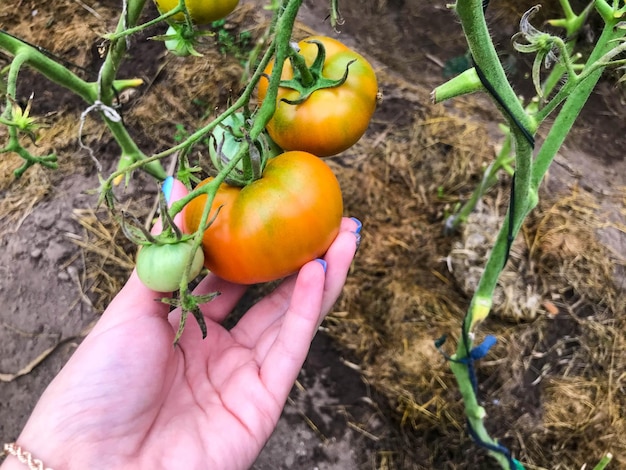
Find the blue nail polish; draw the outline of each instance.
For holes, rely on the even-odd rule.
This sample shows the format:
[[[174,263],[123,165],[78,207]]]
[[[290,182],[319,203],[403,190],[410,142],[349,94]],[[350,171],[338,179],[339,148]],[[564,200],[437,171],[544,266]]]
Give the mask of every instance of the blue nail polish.
[[[318,262],[322,265],[324,272],[328,271],[327,270],[327,262],[325,260],[317,258],[319,259],[314,260]]]
[[[355,232],[353,233],[360,234],[362,227],[362,222],[358,219],[354,217],[351,217],[352,220],[357,224],[357,228],[353,231]]]
[[[166,202],[169,203],[170,201],[171,196],[173,187],[174,179],[172,176],[169,176],[163,181],[161,189],[164,195]]]

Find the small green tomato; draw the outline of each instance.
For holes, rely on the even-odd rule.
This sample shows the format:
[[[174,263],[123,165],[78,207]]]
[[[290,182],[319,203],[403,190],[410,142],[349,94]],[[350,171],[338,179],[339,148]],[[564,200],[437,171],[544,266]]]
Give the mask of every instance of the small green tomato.
[[[145,245],[138,252],[136,265],[137,273],[140,279],[145,286],[157,292],[172,292],[178,289],[186,268],[186,263],[193,246],[193,240],[186,240],[181,242]],[[195,253],[191,268],[189,281],[193,279],[201,272],[204,261],[204,255],[202,249],[198,249]]]
[[[202,56],[194,48],[198,34],[197,34],[192,30],[188,30],[187,26],[183,24],[184,25],[170,25],[167,30],[165,36],[163,36],[166,48],[175,55],[180,57],[184,57],[192,55],[195,56]]]

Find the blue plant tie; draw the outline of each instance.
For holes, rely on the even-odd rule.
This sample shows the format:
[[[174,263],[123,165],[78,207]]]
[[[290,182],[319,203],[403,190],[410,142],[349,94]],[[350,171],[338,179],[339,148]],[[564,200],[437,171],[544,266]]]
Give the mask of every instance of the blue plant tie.
[[[476,360],[480,359],[486,356],[491,347],[495,345],[498,339],[493,335],[487,335],[481,344],[474,347],[471,351],[470,355],[471,359]]]
[[[478,394],[478,384],[474,364],[473,362],[486,356],[489,350],[497,341],[496,337],[492,335],[487,335],[481,344],[474,347],[465,358],[455,361],[467,365],[470,380],[475,394]],[[464,342],[467,349],[467,339],[464,335]]]
[[[468,352],[467,356],[461,359],[453,358],[442,351],[441,348],[448,337],[445,335],[435,340],[435,346],[446,359],[452,362],[467,365],[469,376],[474,392],[477,393],[478,389],[474,365],[474,361],[485,357],[492,346],[496,344],[497,340],[495,336],[491,335],[487,335],[481,344],[475,346],[472,350]],[[464,343],[467,350],[467,342],[464,336]]]
[[[447,335],[445,335],[435,340],[435,347],[443,354],[446,359],[456,363],[465,364],[467,365],[476,360],[481,359],[486,356],[488,352],[497,342],[497,338],[493,335],[488,335],[484,338],[483,342],[473,348],[467,357],[460,359],[456,359],[451,357],[442,351],[441,348],[445,343],[447,339]]]
[[[510,451],[505,447],[499,444],[492,444],[484,441],[479,437],[471,426],[468,420],[467,425],[468,431],[473,440],[480,446],[490,451],[499,453],[505,456],[508,462],[510,470],[525,470],[523,465],[517,460],[511,457]]]
[[[497,342],[497,338],[493,335],[487,335],[481,343],[469,350],[468,345],[468,339],[466,335],[463,336],[465,346],[468,351],[467,356],[461,359],[452,358],[440,349],[446,343],[447,336],[445,335],[435,340],[435,346],[446,359],[453,362],[466,365],[468,369],[470,380],[475,393],[477,393],[477,381],[474,366],[474,362],[485,357],[489,351]],[[483,441],[476,433],[468,420],[467,425],[468,431],[473,440],[480,446],[490,451],[499,453],[505,456],[509,464],[510,470],[525,470],[522,464],[517,460],[511,457],[510,451],[505,447],[499,444],[494,444]]]

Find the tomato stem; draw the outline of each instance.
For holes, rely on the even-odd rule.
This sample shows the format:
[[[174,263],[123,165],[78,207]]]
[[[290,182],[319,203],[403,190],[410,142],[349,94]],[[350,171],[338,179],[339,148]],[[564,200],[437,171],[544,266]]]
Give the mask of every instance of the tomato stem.
[[[317,45],[318,52],[314,61],[310,67],[306,64],[305,60],[294,47],[290,48],[289,58],[293,68],[293,78],[289,80],[280,80],[280,87],[295,89],[299,94],[298,98],[293,100],[281,99],[287,103],[293,105],[301,104],[309,98],[311,94],[318,90],[338,87],[344,84],[348,77],[350,65],[356,61],[354,59],[347,63],[345,71],[342,77],[338,79],[331,79],[324,77],[323,72],[326,56],[325,46],[319,40],[311,40],[307,42]]]
[[[268,50],[275,54],[275,64],[270,77],[266,97],[262,102],[250,131],[250,136],[253,140],[257,139],[263,131],[275,112],[277,95],[281,80],[282,69],[285,61],[289,57],[291,49],[290,42],[293,29],[296,17],[303,0],[289,0],[283,3],[284,7],[276,11],[276,35],[272,45]],[[271,59],[271,54],[268,58],[266,54],[267,60],[263,65],[260,64],[255,73],[253,82],[255,88],[265,68]]]
[[[333,30],[337,32],[337,26],[343,25],[345,21],[339,9],[338,0],[331,0],[330,17],[330,23]]]
[[[162,22],[175,15],[182,12],[187,12],[184,4],[184,0],[181,0],[181,4],[177,5],[171,10],[153,19],[139,25],[135,25],[131,27],[127,27],[126,29],[117,30],[113,33],[103,35],[103,38],[112,42],[122,39],[144,30],[150,27]]]
[[[276,36],[268,48],[239,99],[211,123],[195,132],[179,145],[168,150],[172,152],[189,146],[209,132],[229,115],[246,106],[250,99],[263,72],[275,53],[276,66],[271,76],[267,94],[270,98],[265,100],[257,112],[247,137],[252,142],[257,141],[263,133],[267,124],[274,113],[282,66],[288,55],[289,41],[302,0],[290,0],[283,3],[282,7],[277,8],[272,22],[276,30]],[[169,212],[172,217],[183,209],[186,204],[194,198],[205,193],[207,197],[198,229],[193,238],[194,253],[201,245],[204,231],[211,221],[209,216],[217,190],[225,180],[228,175],[245,155],[245,151],[240,150],[211,182],[193,190],[181,199],[174,202],[170,207]],[[182,334],[189,311],[193,314],[202,329],[204,319],[197,306],[199,301],[188,291],[189,268],[181,280],[180,289],[180,302],[182,313],[175,339],[175,344]],[[250,149],[255,146],[249,144]]]
[[[294,70],[294,76],[297,75],[299,83],[305,88],[309,88],[314,84],[316,79],[307,65],[303,56],[299,53],[299,49],[295,43],[290,43],[290,50],[289,59]],[[285,81],[281,81],[281,86],[285,86]]]

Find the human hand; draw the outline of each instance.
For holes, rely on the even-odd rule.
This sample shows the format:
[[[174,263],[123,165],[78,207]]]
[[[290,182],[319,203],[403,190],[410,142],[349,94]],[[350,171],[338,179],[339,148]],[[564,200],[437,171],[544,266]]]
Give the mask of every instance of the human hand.
[[[218,291],[222,294],[201,307],[209,332],[204,340],[196,323],[189,320],[176,348],[172,346],[180,315],[178,308],[168,315],[169,306],[154,299],[163,296],[143,286],[134,272],[72,357],[45,391],[17,441],[24,448],[55,470],[80,468],[129,469],[155,468],[242,469],[252,465],[277,424],[288,394],[304,361],[319,324],[339,296],[356,249],[359,225],[354,219],[342,220],[341,231],[323,259],[325,263],[313,261],[302,267],[298,274],[285,279],[277,289],[253,306],[230,331],[220,325],[245,292],[245,286],[232,284],[209,274],[194,291],[200,295]],[[2,466],[2,470],[25,467],[10,456]],[[175,185],[173,199],[182,191],[181,185]]]

